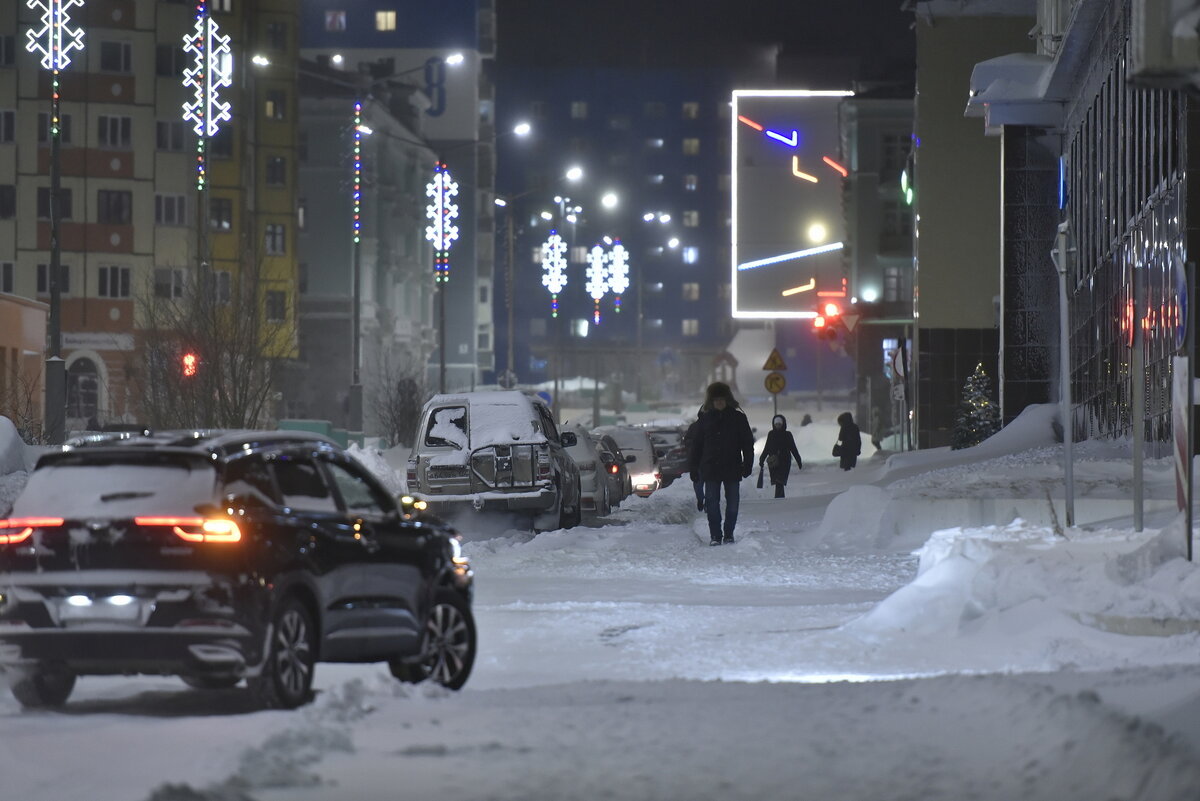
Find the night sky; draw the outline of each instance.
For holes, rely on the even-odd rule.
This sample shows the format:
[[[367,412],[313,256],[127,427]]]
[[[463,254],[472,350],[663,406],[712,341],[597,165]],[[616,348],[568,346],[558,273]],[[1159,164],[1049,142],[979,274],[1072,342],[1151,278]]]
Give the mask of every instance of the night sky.
[[[914,61],[912,13],[900,11],[900,0],[837,0],[828,3],[809,0],[703,0],[694,3],[677,0],[602,0],[594,3],[577,0],[498,0],[498,62],[504,67],[609,65],[614,66],[670,66],[674,62],[695,62],[725,44],[779,44],[785,71],[788,63],[854,59],[858,62],[854,77],[860,80],[911,81]]]

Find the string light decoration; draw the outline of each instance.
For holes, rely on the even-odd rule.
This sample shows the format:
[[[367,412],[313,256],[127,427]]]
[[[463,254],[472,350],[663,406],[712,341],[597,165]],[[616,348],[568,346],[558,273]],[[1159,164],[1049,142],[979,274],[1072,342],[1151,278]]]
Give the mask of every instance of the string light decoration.
[[[426,208],[426,217],[432,222],[426,227],[425,236],[426,240],[432,243],[435,251],[435,283],[446,283],[449,279],[449,252],[453,242],[457,240],[459,233],[458,227],[453,221],[459,217],[459,207],[453,200],[458,194],[458,184],[453,179],[445,163],[437,162],[432,180],[426,185],[426,196],[431,199]]]
[[[552,297],[551,304],[551,317],[558,318],[558,295],[566,285],[568,281],[566,270],[567,264],[565,256],[568,247],[566,243],[556,230],[551,230],[550,235],[542,247],[541,263],[543,270],[542,284],[550,291]]]
[[[196,2],[194,29],[183,37],[185,53],[192,55],[192,65],[184,70],[182,81],[184,87],[192,90],[193,99],[182,107],[182,119],[193,123],[193,129],[197,135],[197,189],[203,191],[206,181],[206,158],[207,140],[219,131],[221,123],[231,120],[231,104],[221,99],[220,90],[232,86],[232,57],[229,37],[221,33],[217,23],[209,17],[208,2]]]
[[[70,13],[72,7],[83,8],[84,0],[26,0],[27,8],[41,12],[41,28],[27,30],[27,51],[41,56],[40,63],[42,67],[55,73],[71,65],[70,53],[74,50],[82,51],[84,47],[84,32],[82,28],[72,27]]]
[[[601,245],[595,244],[586,257],[589,265],[585,272],[588,280],[585,284],[585,289],[594,300],[593,323],[598,325],[601,319],[600,302],[609,289],[608,283],[609,273],[608,265],[609,256]]]
[[[614,309],[618,314],[621,310],[621,296],[630,286],[629,273],[629,254],[620,241],[616,239],[608,256],[608,285],[614,296]]]
[[[361,159],[362,121],[362,102],[356,102],[354,106],[354,141],[352,165],[353,169],[353,221],[353,242],[356,246],[361,240],[361,213],[362,163]]]

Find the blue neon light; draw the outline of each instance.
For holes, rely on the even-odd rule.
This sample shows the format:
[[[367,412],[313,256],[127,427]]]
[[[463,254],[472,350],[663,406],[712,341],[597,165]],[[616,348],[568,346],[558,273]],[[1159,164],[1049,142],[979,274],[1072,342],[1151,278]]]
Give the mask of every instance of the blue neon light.
[[[799,140],[798,131],[793,130],[790,138],[785,137],[781,134],[772,130],[766,130],[765,133],[769,136],[793,148],[798,146]]]
[[[739,264],[736,270],[743,271],[787,261],[794,260],[842,249],[844,245],[843,241],[831,244],[793,252],[763,259]]]
[[[1058,203],[1058,206],[1060,210],[1065,208],[1066,194],[1065,158],[1060,155],[1059,162]]]

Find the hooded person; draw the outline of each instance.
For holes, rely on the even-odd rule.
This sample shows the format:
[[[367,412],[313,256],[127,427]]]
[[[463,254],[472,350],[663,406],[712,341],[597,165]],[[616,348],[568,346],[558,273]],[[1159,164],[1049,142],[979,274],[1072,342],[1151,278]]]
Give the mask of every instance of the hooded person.
[[[798,469],[802,469],[802,461],[797,449],[792,433],[787,429],[787,421],[783,415],[777,414],[772,418],[772,427],[766,439],[759,461],[760,469],[765,462],[770,473],[770,482],[775,488],[775,498],[785,498],[784,488],[787,483],[793,456]]]
[[[851,412],[844,412],[837,417],[840,428],[837,442],[833,450],[833,455],[839,457],[841,469],[847,471],[854,468],[861,450],[861,440],[860,429],[854,421]]]
[[[704,481],[704,505],[709,525],[710,545],[734,542],[734,535],[740,501],[740,481],[753,473],[754,437],[747,418],[735,399],[729,386],[722,382],[714,382],[708,386],[689,454],[689,469],[694,479],[697,475]],[[725,498],[725,513],[722,521],[720,498],[723,489]]]
[[[702,406],[697,413],[697,419],[690,424],[683,437],[683,445],[690,458],[691,450],[700,426],[700,418],[704,411]],[[697,502],[697,511],[705,511],[704,494],[704,483],[697,470],[690,473]]]

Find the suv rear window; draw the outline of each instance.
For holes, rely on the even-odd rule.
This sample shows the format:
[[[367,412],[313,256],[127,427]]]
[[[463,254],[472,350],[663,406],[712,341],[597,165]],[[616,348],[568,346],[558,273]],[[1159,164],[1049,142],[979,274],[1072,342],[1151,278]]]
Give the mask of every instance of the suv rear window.
[[[429,447],[452,447],[459,450],[467,448],[468,444],[466,406],[453,406],[434,409],[429,416],[423,443]]]
[[[118,454],[70,454],[34,470],[12,509],[12,516],[52,516],[70,519],[91,518],[122,518],[137,515],[176,515],[192,512],[197,504],[214,504],[217,474],[211,462],[203,458],[176,454],[148,453],[143,451]]]

